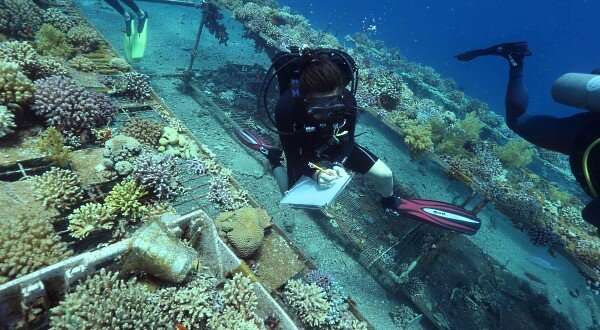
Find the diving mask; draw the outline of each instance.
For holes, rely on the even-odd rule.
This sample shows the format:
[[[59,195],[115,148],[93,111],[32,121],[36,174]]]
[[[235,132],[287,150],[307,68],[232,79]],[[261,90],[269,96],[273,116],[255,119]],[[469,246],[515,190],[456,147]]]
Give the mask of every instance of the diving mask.
[[[348,109],[344,103],[341,95],[335,95],[331,96],[319,97],[305,99],[308,116],[318,122],[325,123],[332,123],[344,120],[348,115]]]

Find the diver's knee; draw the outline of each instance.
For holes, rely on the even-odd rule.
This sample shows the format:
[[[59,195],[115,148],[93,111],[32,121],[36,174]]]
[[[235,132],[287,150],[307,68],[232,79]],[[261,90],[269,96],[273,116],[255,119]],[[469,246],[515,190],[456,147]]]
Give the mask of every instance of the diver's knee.
[[[375,177],[381,180],[386,179],[391,179],[393,178],[393,174],[390,168],[381,160],[377,160],[373,166],[370,169],[367,174],[367,175]]]

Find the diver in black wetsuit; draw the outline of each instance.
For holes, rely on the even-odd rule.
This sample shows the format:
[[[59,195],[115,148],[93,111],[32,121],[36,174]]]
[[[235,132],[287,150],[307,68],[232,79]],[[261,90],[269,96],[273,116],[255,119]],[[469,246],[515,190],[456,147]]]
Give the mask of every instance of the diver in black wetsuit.
[[[137,17],[138,21],[138,27],[140,30],[144,26],[143,22],[147,19],[147,12],[140,9],[137,5],[134,0],[106,0],[104,1],[117,11],[125,20],[126,34],[130,35],[132,31],[130,31],[132,24],[131,25],[132,19],[131,14],[124,9],[120,2],[122,2],[130,8],[134,12]]]
[[[501,56],[507,60],[510,68],[506,99],[506,120],[508,127],[528,141],[540,147],[562,153],[570,157],[571,170],[582,187],[593,199],[582,211],[582,215],[585,220],[596,227],[600,227],[600,177],[600,112],[582,112],[563,118],[559,118],[548,115],[535,115],[527,114],[528,96],[523,80],[524,57],[532,55],[526,42],[516,42],[496,45],[485,49],[478,49],[459,54],[455,57],[462,61],[469,61],[480,56],[492,55]],[[600,74],[600,69],[595,69],[592,74]]]
[[[283,191],[287,190],[303,175],[314,178],[321,185],[328,186],[338,177],[345,174],[345,168],[361,174],[366,174],[376,182],[375,186],[382,197],[384,208],[393,209],[397,200],[393,195],[393,176],[388,166],[376,156],[365,148],[357,144],[354,139],[357,114],[357,106],[355,98],[344,86],[340,69],[326,56],[314,57],[303,69],[300,78],[300,89],[306,97],[306,109],[295,101],[290,90],[283,93],[278,101],[275,112],[275,117],[278,130],[282,132],[290,132],[298,129],[303,130],[304,134],[280,134],[280,139],[287,163],[287,173],[284,172],[280,159],[281,152],[273,152],[274,156],[269,157],[275,175]],[[310,167],[309,162],[330,161],[332,170],[322,171]],[[326,113],[319,110],[328,109]]]

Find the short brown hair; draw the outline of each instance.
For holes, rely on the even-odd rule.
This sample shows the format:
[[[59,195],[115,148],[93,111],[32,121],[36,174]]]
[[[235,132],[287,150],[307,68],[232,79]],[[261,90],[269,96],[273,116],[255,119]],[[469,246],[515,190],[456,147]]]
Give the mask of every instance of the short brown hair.
[[[321,93],[330,92],[338,88],[344,87],[343,75],[339,67],[325,55],[323,55],[310,59],[309,61],[302,70],[300,77],[300,86],[301,92],[305,95],[312,93]]]

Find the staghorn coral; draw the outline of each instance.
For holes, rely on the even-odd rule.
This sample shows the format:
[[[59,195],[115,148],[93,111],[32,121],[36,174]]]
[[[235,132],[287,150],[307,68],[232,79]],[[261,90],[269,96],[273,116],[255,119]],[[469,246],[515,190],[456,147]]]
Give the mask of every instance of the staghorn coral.
[[[181,157],[186,159],[190,159],[199,158],[199,149],[195,142],[191,138],[184,134],[179,133],[175,128],[169,127],[164,127],[162,136],[159,140],[159,145],[158,150],[174,156]]]
[[[119,183],[113,187],[105,199],[105,204],[112,214],[119,216],[126,217],[127,219],[135,221],[140,219],[147,213],[147,207],[140,202],[142,198],[147,195],[147,192],[133,180],[128,180]]]
[[[66,33],[77,24],[77,21],[72,17],[64,13],[61,9],[57,8],[49,8],[44,11],[44,22],[53,26],[61,31],[61,32]]]
[[[62,260],[72,255],[72,251],[70,251],[65,243],[61,241],[59,236],[55,233],[52,225],[48,219],[22,216],[14,217],[5,215],[0,223],[0,284]]]
[[[84,53],[88,53],[93,52],[99,48],[102,42],[102,39],[95,29],[85,25],[78,25],[68,30],[67,37],[70,43],[74,45],[78,50]]]
[[[185,165],[188,171],[189,171],[193,174],[199,176],[207,175],[209,170],[208,167],[203,160],[199,159],[190,159],[184,161],[184,165]]]
[[[160,309],[157,304],[149,303],[150,294],[146,288],[134,279],[127,281],[120,279],[118,273],[101,269],[98,273],[87,279],[77,286],[74,291],[68,293],[60,304],[50,310],[50,329],[172,329],[174,323],[160,313]]]
[[[228,240],[233,246],[238,255],[242,258],[247,258],[253,255],[260,247],[264,238],[264,230],[271,225],[271,219],[264,209],[246,207],[235,211],[225,212],[221,213],[215,221],[220,230],[225,233]]]
[[[22,38],[32,38],[35,33],[41,26],[43,22],[43,10],[35,4],[35,2],[31,0],[0,0],[0,32],[5,33],[10,36]]]
[[[51,56],[68,59],[74,54],[74,50],[72,46],[68,41],[66,35],[58,29],[49,24],[44,24],[36,34],[35,37],[35,47],[38,52],[43,55]]]
[[[37,80],[35,83],[36,90],[34,96],[34,103],[32,108],[36,114],[45,118],[48,125],[57,127],[61,132],[78,136],[81,138],[82,142],[87,142],[91,137],[91,129],[105,125],[111,120],[117,110],[108,97],[102,94],[86,90],[75,83],[72,79],[62,76],[53,76],[48,78]]]
[[[144,144],[153,147],[158,147],[161,136],[162,138],[163,130],[164,126],[152,120],[135,118],[128,121],[125,125],[121,131],[122,134],[132,137]]]
[[[312,327],[322,327],[326,325],[326,318],[330,308],[330,304],[324,290],[315,284],[306,284],[299,280],[292,279],[286,283],[283,295],[284,299],[296,312],[303,322]]]
[[[70,148],[65,146],[65,140],[61,133],[57,129],[53,127],[49,127],[42,133],[36,143],[37,149],[44,153],[53,163],[61,167],[66,167],[71,161],[72,156]]]
[[[48,208],[54,208],[60,211],[70,210],[75,205],[81,201],[83,197],[83,191],[81,187],[81,183],[78,177],[74,172],[70,170],[53,167],[48,171],[41,175],[32,178],[35,199],[42,201],[43,205]]]
[[[178,174],[176,170],[176,163],[174,158],[169,155],[159,155],[147,152],[142,154],[134,161],[131,177],[155,197],[160,200],[170,199],[178,195],[182,189],[182,185],[178,180]]]
[[[258,304],[258,300],[254,290],[252,281],[247,277],[238,272],[230,279],[225,282],[222,293],[224,301],[224,310],[230,309],[234,310],[241,314],[242,318],[248,320],[256,317],[255,313]]]
[[[103,230],[108,230],[113,228],[115,219],[114,215],[111,213],[109,208],[99,203],[88,203],[81,206],[68,216],[68,229],[72,237],[79,239],[83,239],[93,232]]]
[[[116,135],[105,142],[105,146],[103,154],[104,158],[102,164],[104,168],[115,170],[119,175],[124,176],[130,174],[133,169],[133,164],[134,158],[140,154],[142,150],[141,144],[135,139],[131,137],[123,135]]]
[[[19,69],[17,64],[5,62],[0,62],[0,105],[16,104],[20,106],[26,105],[32,98],[34,89],[34,85]]]
[[[10,112],[6,106],[0,106],[0,138],[2,138],[12,133],[16,127],[16,125],[14,121],[14,115],[11,111]]]
[[[68,62],[70,66],[71,67],[77,70],[85,72],[93,72],[96,68],[94,62],[84,56],[80,55],[73,57],[69,62]]]

